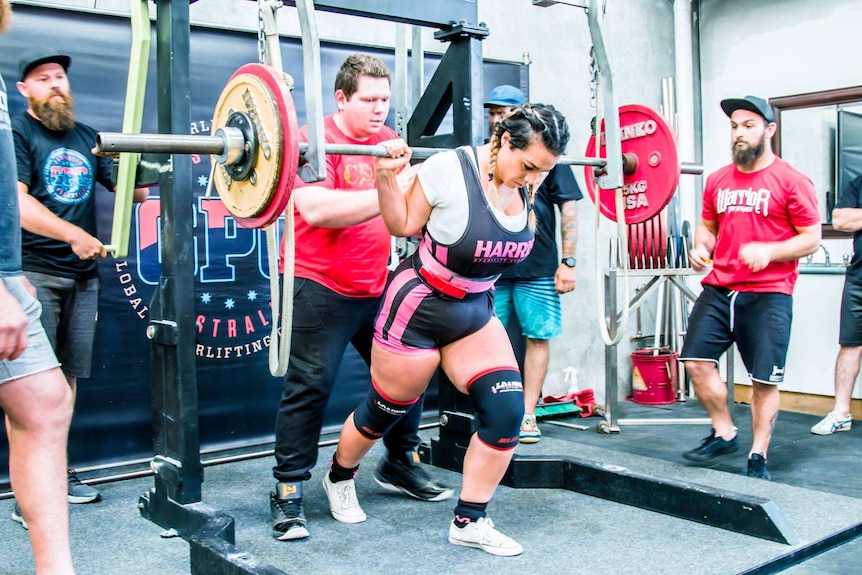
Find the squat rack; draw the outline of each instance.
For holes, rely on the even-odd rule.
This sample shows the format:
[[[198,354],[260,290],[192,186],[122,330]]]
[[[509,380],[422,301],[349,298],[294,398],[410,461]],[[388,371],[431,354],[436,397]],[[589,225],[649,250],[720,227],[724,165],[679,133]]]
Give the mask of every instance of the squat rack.
[[[193,232],[192,163],[189,155],[177,154],[170,157],[171,169],[160,174],[162,272],[152,300],[147,335],[151,341],[153,438],[155,455],[151,464],[154,474],[154,487],[139,498],[140,515],[184,538],[189,544],[192,575],[284,574],[281,570],[259,561],[235,547],[234,518],[200,501],[204,469],[200,457],[198,395],[195,359],[194,271]],[[306,92],[310,137],[307,153],[312,178],[324,173],[322,148],[315,147],[322,139],[322,98],[319,91],[319,43],[313,17],[315,9],[440,29],[434,36],[450,45],[409,120],[412,144],[438,147],[466,143],[480,144],[484,136],[484,108],[469,103],[482,101],[481,64],[481,40],[489,34],[485,26],[477,24],[477,6],[474,0],[438,0],[422,3],[407,3],[396,0],[366,0],[360,5],[349,0],[295,0],[302,23],[305,84]],[[159,134],[185,134],[190,124],[190,21],[188,0],[156,0],[156,46],[158,113]],[[451,106],[455,120],[455,130],[449,135],[433,135]],[[132,1],[132,26],[149,25],[147,11]],[[168,155],[163,153],[159,163],[168,164]],[[274,10],[280,4],[266,2]]]

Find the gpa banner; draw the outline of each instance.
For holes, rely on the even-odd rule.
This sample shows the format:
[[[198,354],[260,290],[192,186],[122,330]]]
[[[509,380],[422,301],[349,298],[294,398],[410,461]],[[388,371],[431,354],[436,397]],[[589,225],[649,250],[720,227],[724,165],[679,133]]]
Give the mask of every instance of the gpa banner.
[[[201,445],[204,452],[251,448],[273,442],[275,414],[284,383],[268,372],[268,355],[272,315],[265,231],[240,228],[215,194],[208,200],[205,196],[210,174],[210,158],[193,156],[194,233],[187,248],[195,254],[196,345]],[[77,403],[69,441],[69,466],[103,469],[105,476],[120,467],[140,465],[152,458],[150,342],[144,334],[149,321],[149,306],[161,273],[159,188],[152,188],[149,201],[134,206],[128,258],[118,260],[108,257],[100,261],[101,290],[91,378],[79,381]],[[121,131],[131,34],[128,19],[76,11],[16,5],[11,31],[0,39],[0,50],[6,55],[19,54],[34,46],[48,46],[73,57],[69,73],[78,119],[100,131]],[[191,119],[188,133],[210,135],[212,114],[221,90],[237,67],[257,60],[257,35],[196,27],[191,33]],[[369,381],[367,367],[352,347],[346,352],[325,417],[324,430],[334,431],[364,397]],[[341,45],[322,46],[323,113],[334,113],[333,86],[336,71],[347,55],[358,51],[375,54],[394,70],[394,53]],[[281,39],[284,70],[294,76],[297,86],[293,92],[300,124],[306,123],[301,67],[302,51],[299,40]],[[157,132],[155,36],[154,29],[142,132]],[[97,194],[99,236],[104,243],[110,240],[114,194],[98,187]],[[519,65],[494,63],[486,65],[486,92],[499,83],[520,84]],[[0,70],[10,88],[10,112],[14,115],[26,110],[26,101],[12,88],[17,79],[17,61],[10,57],[0,60]],[[0,488],[8,485],[8,442],[0,440]],[[429,389],[424,408],[429,412],[437,410],[437,390]],[[440,59],[426,57],[425,76],[430,78]]]

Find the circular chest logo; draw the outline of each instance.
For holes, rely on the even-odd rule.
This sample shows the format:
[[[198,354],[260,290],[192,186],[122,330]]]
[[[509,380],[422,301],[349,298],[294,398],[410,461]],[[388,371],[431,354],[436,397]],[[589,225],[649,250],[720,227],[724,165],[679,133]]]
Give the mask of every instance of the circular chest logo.
[[[57,201],[66,204],[75,204],[87,201],[91,195],[94,183],[92,166],[86,157],[74,150],[64,148],[60,148],[51,152],[46,159],[43,171],[43,180],[48,194]]]

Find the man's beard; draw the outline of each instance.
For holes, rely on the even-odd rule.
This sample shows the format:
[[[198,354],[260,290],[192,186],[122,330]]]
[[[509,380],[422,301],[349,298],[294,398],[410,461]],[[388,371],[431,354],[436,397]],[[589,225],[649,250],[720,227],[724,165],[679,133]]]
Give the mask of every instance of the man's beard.
[[[764,153],[765,147],[765,136],[764,134],[756,144],[743,148],[737,148],[735,144],[732,146],[733,158],[734,164],[738,166],[747,166],[753,164]]]
[[[0,34],[5,33],[8,29],[11,18],[12,13],[11,6],[9,0],[0,0]]]
[[[53,93],[44,101],[38,101],[33,98],[29,98],[29,104],[34,113],[47,129],[55,131],[61,131],[71,129],[75,126],[75,118],[73,98],[71,94],[59,94],[63,97],[61,101],[54,100]]]

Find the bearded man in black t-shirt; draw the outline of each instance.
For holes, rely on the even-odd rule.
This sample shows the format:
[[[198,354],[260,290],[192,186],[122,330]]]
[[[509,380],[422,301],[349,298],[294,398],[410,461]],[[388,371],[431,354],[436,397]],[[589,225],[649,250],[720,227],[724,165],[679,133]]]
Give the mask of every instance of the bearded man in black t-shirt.
[[[112,158],[94,155],[92,149],[96,141],[97,131],[75,120],[74,104],[67,72],[72,58],[49,48],[39,47],[25,53],[19,63],[18,91],[27,99],[27,110],[12,120],[18,176],[18,188],[22,233],[22,267],[27,278],[35,285],[42,308],[42,322],[74,397],[78,378],[89,378],[98,306],[99,286],[97,259],[106,256],[106,250],[96,235],[95,187],[97,182],[112,191]],[[86,503],[100,500],[99,490],[81,483],[71,468],[68,473],[68,498],[71,503]],[[147,189],[136,189],[134,196],[136,203],[147,198]]]

